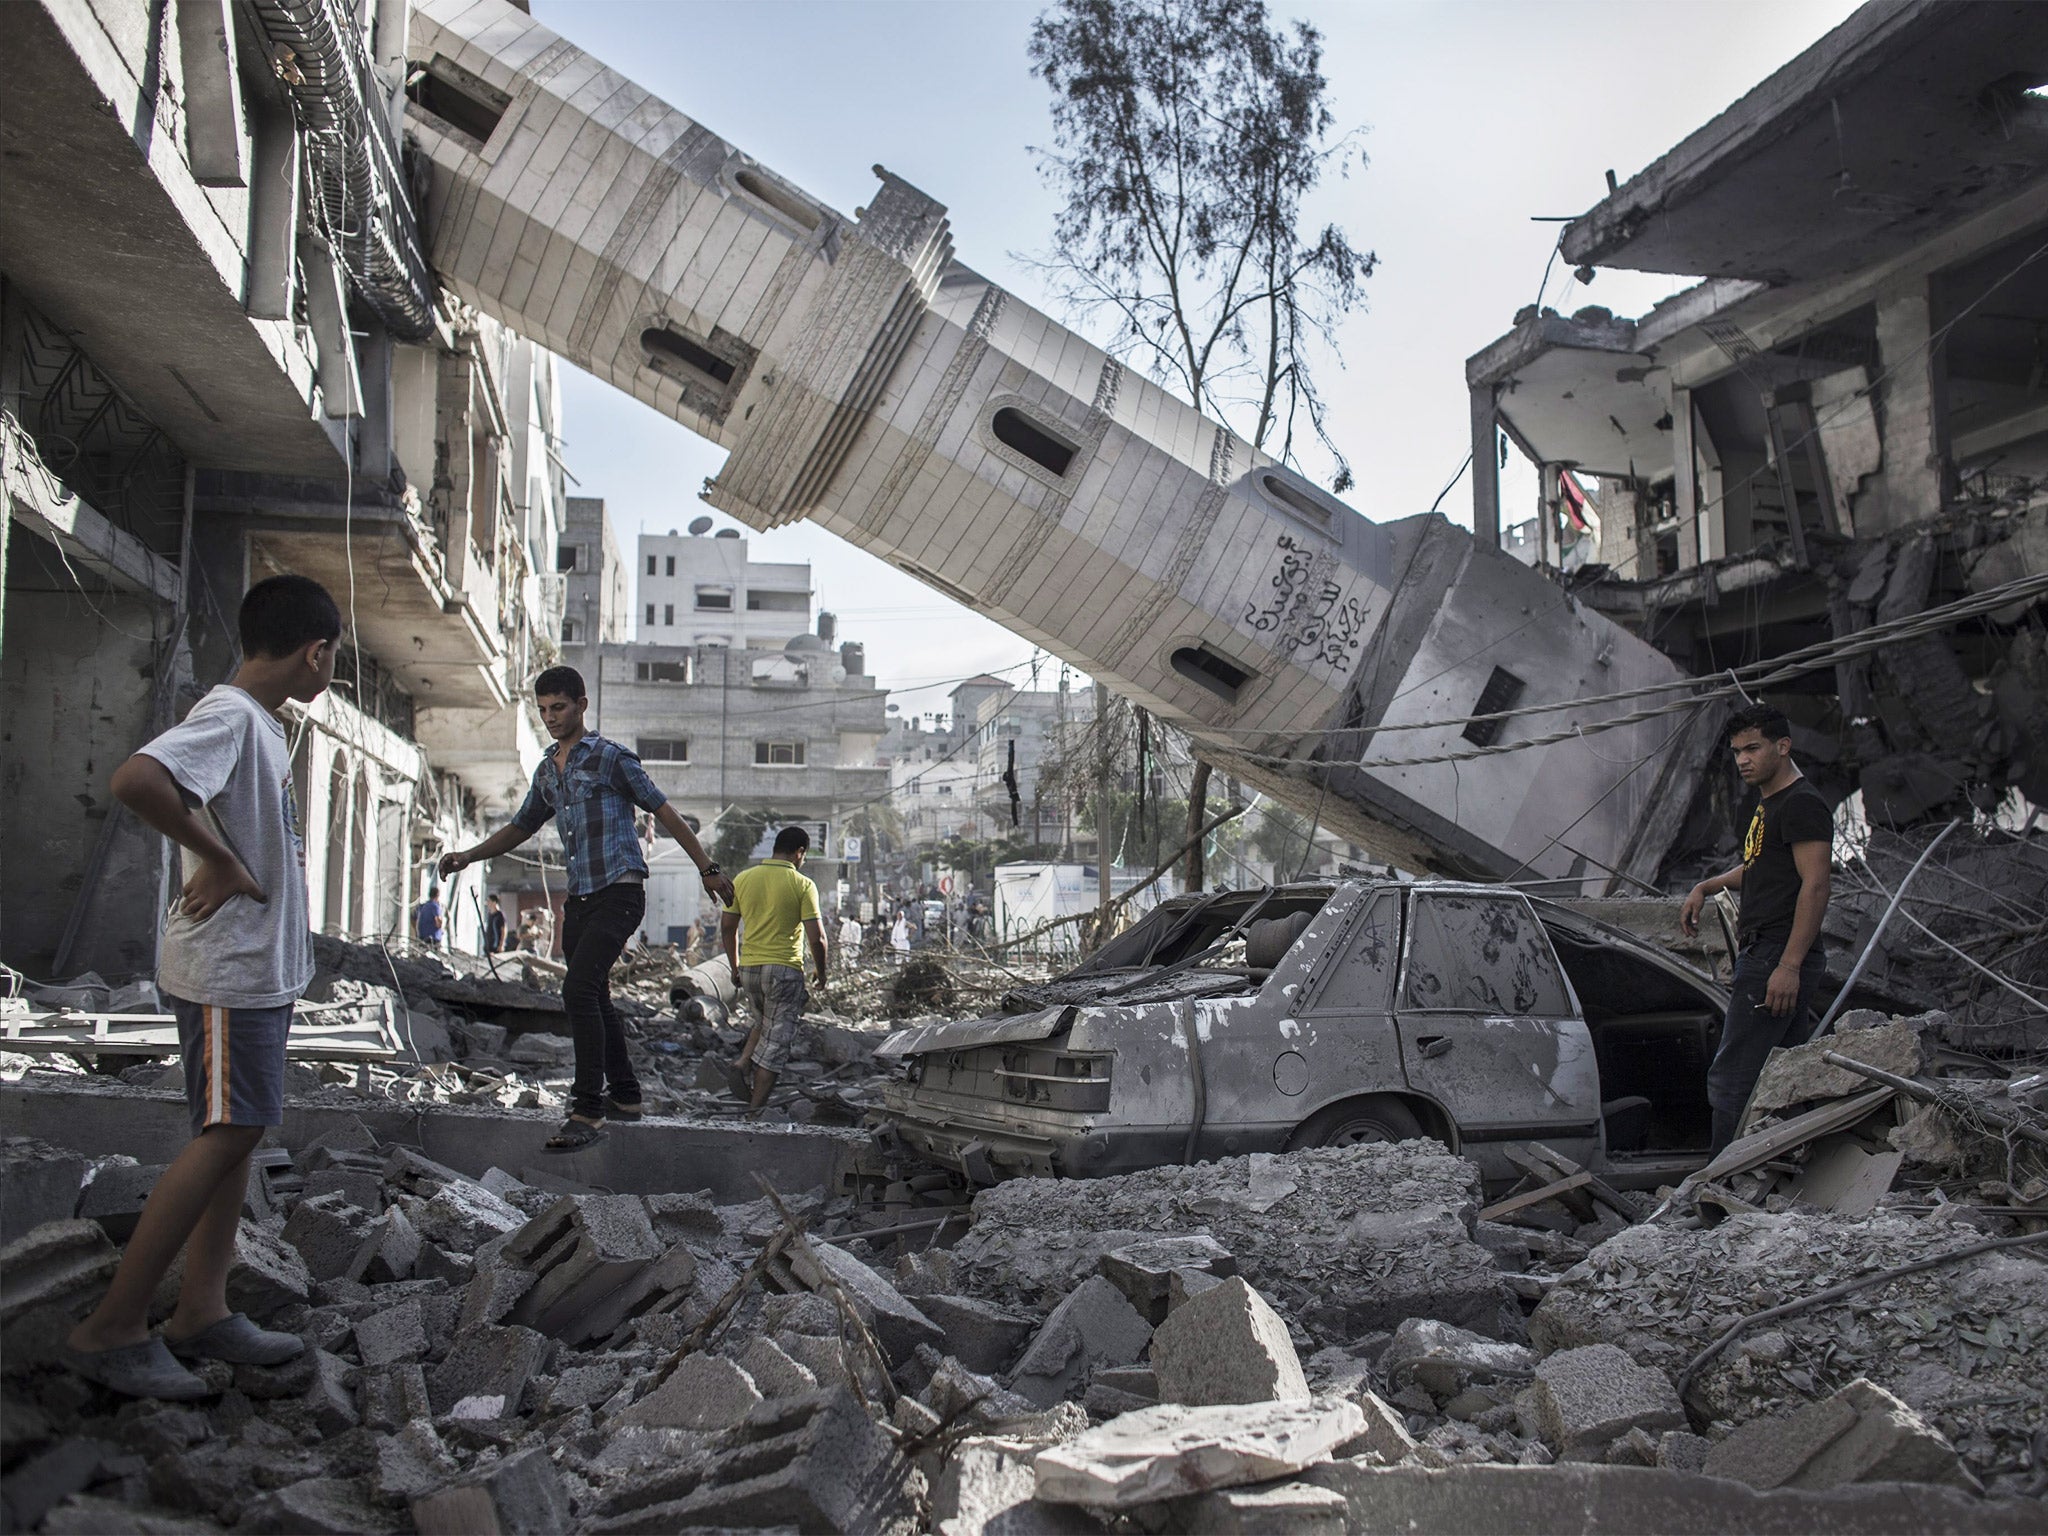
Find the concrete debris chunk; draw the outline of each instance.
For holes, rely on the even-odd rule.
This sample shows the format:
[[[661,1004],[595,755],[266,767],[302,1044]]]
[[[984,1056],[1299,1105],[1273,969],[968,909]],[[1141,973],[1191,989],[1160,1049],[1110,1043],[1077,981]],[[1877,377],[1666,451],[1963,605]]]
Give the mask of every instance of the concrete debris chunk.
[[[510,1314],[511,1320],[557,1337],[572,1332],[580,1339],[592,1309],[662,1256],[665,1249],[653,1232],[644,1204],[635,1196],[569,1197],[569,1208],[555,1241],[525,1261],[540,1275],[538,1283],[521,1298]],[[545,1215],[521,1230],[521,1237],[535,1224],[549,1219]]]
[[[1096,1270],[1104,1256],[1140,1243],[1205,1231],[1235,1260],[1237,1271],[1316,1344],[1341,1344],[1412,1317],[1433,1317],[1487,1334],[1498,1333],[1507,1292],[1501,1270],[1469,1234],[1480,1205],[1478,1169],[1434,1143],[1421,1141],[1309,1149],[1282,1155],[1275,1163],[1299,1189],[1267,1210],[1233,1197],[1251,1188],[1251,1163],[1243,1157],[1086,1180],[1012,1179],[976,1194],[973,1227],[952,1250],[959,1290],[1032,1311],[1046,1308]]]
[[[1191,1271],[1226,1278],[1237,1273],[1236,1259],[1207,1233],[1156,1239],[1124,1246],[1102,1256],[1097,1271],[1118,1287],[1155,1328],[1168,1314],[1171,1279],[1176,1271]]]
[[[1362,1386],[1345,1395],[1360,1409],[1364,1422],[1360,1434],[1337,1449],[1338,1457],[1365,1458],[1384,1465],[1398,1465],[1416,1458],[1420,1447],[1409,1430],[1404,1415],[1371,1390]]]
[[[374,1431],[392,1431],[412,1420],[430,1418],[433,1412],[423,1367],[415,1363],[402,1363],[382,1368],[365,1368],[357,1374],[356,1400],[359,1419],[364,1426]]]
[[[373,1484],[376,1497],[385,1504],[405,1505],[432,1492],[456,1477],[461,1470],[430,1423],[419,1418],[401,1425],[396,1432],[378,1437],[376,1449],[377,1462]]]
[[[1536,1366],[1533,1384],[1525,1394],[1524,1431],[1539,1438],[1563,1460],[1602,1460],[1613,1442],[1634,1427],[1653,1432],[1686,1428],[1685,1412],[1668,1378],[1660,1371],[1640,1365],[1614,1345],[1596,1344],[1551,1354]]]
[[[994,1423],[1031,1414],[1038,1407],[1035,1403],[1003,1387],[991,1377],[972,1372],[955,1359],[948,1358],[938,1367],[920,1396],[943,1420],[952,1421],[972,1417],[975,1422]]]
[[[1769,1053],[1748,1104],[1751,1117],[1778,1112],[1809,1101],[1843,1098],[1870,1088],[1870,1080],[1823,1060],[1824,1053],[1831,1051],[1906,1078],[1920,1073],[1925,1059],[1914,1024],[1901,1020],[1875,1027],[1845,1031],[1839,1030],[1819,1040]]]
[[[380,1174],[364,1169],[332,1167],[305,1173],[302,1194],[305,1199],[337,1194],[348,1204],[372,1215],[379,1213],[385,1208],[384,1184]]]
[[[366,1367],[380,1367],[417,1360],[428,1352],[428,1340],[421,1302],[417,1299],[409,1299],[397,1305],[358,1320],[353,1329],[361,1363]]]
[[[412,1276],[421,1248],[420,1237],[402,1207],[392,1206],[371,1222],[349,1267],[348,1276],[373,1285],[405,1280]]]
[[[1112,1283],[1098,1275],[1087,1279],[1053,1310],[1015,1367],[1010,1382],[1012,1390],[1043,1409],[1077,1393],[1094,1367],[1134,1364],[1140,1358],[1152,1336],[1152,1328]]]
[[[227,1279],[227,1298],[230,1309],[245,1312],[255,1321],[264,1323],[286,1309],[309,1302],[314,1280],[296,1249],[262,1226],[244,1218],[237,1231],[234,1256]],[[157,1288],[152,1305],[159,1314],[167,1315],[174,1306],[183,1271],[182,1253]]]
[[[325,1281],[343,1277],[354,1278],[353,1268],[370,1234],[371,1218],[366,1209],[351,1201],[344,1191],[310,1193],[299,1201],[282,1228],[282,1240],[296,1250],[313,1280]]]
[[[842,1290],[872,1331],[893,1366],[908,1360],[920,1345],[944,1347],[945,1335],[941,1328],[898,1291],[888,1279],[835,1244],[805,1241],[792,1247],[789,1258],[797,1278],[817,1292],[826,1290],[826,1275]]]
[[[60,1304],[83,1313],[95,1303],[99,1293],[118,1265],[120,1254],[97,1223],[88,1220],[68,1219],[43,1224],[0,1247],[0,1322],[7,1322],[41,1305]]]
[[[748,1372],[728,1359],[695,1353],[683,1359],[658,1388],[632,1405],[617,1422],[622,1426],[636,1425],[696,1430],[724,1430],[741,1423],[764,1399]]]
[[[1783,1487],[1826,1489],[1853,1483],[1880,1482],[1936,1483],[1977,1492],[1982,1490],[1946,1437],[1895,1396],[1866,1378],[1858,1378],[1830,1397],[1788,1414],[1743,1424],[1706,1454],[1703,1468],[1709,1475],[1732,1478],[1760,1489]]]
[[[77,1212],[87,1161],[79,1154],[31,1137],[0,1137],[0,1243],[11,1243],[44,1223],[68,1220]],[[113,1170],[102,1168],[102,1176]]]
[[[917,1306],[944,1333],[944,1351],[972,1370],[993,1374],[1008,1369],[1037,1328],[1033,1320],[980,1298],[933,1294],[920,1297]]]
[[[444,1185],[435,1192],[418,1214],[416,1225],[423,1238],[463,1253],[472,1253],[481,1242],[519,1230],[527,1220],[522,1212],[481,1185],[464,1180]]]
[[[1378,1365],[1390,1389],[1397,1390],[1411,1382],[1424,1388],[1438,1403],[1449,1401],[1475,1383],[1526,1382],[1536,1366],[1536,1356],[1526,1347],[1497,1340],[1426,1317],[1406,1320],[1395,1331]]]
[[[516,1413],[530,1378],[541,1370],[554,1349],[552,1341],[530,1329],[513,1326],[483,1326],[460,1334],[452,1343],[445,1358],[427,1372],[430,1402],[436,1414],[449,1412],[459,1400],[479,1395],[502,1395],[507,1411]]]
[[[489,1267],[479,1269],[465,1287],[457,1323],[458,1329],[464,1331],[503,1320],[521,1298],[537,1283],[538,1277],[524,1269]]]
[[[1168,1404],[1128,1414],[1036,1456],[1036,1497],[1052,1502],[1120,1508],[1285,1477],[1325,1459],[1336,1446],[1358,1436],[1364,1417],[1353,1403],[1329,1398],[1297,1402],[1195,1407]]]
[[[1151,1352],[1160,1400],[1191,1405],[1307,1400],[1311,1395],[1285,1323],[1262,1296],[1240,1277],[1231,1277],[1192,1299],[1169,1315],[1152,1335]]]
[[[765,1398],[782,1398],[800,1396],[815,1390],[819,1384],[815,1374],[798,1362],[770,1338],[757,1336],[749,1344],[738,1360]]]
[[[77,1198],[79,1216],[98,1222],[113,1241],[125,1244],[132,1235],[149,1194],[167,1165],[115,1164],[103,1167]]]
[[[398,1530],[398,1523],[389,1513],[372,1502],[365,1480],[357,1478],[318,1477],[289,1483],[252,1501],[239,1524],[254,1531],[290,1532],[297,1536],[378,1536]]]
[[[1096,1523],[1069,1506],[1037,1502],[1034,1460],[1039,1447],[1015,1440],[978,1436],[962,1442],[953,1451],[932,1490],[932,1525],[938,1536],[1066,1536],[1073,1532],[1100,1529]]]
[[[1179,1529],[1209,1536],[1345,1536],[1349,1512],[1348,1500],[1334,1491],[1298,1481],[1269,1487],[1221,1489],[1175,1502],[1171,1515]]]
[[[553,1536],[570,1528],[570,1500],[563,1480],[544,1448],[536,1446],[517,1451],[476,1468],[444,1488],[411,1502],[412,1521],[420,1536]]]

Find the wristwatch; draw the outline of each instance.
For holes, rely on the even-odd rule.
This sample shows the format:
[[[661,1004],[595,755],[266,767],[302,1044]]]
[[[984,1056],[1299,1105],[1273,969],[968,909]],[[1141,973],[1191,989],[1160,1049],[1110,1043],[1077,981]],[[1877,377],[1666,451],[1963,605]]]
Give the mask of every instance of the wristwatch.
[[[719,876],[724,872],[714,860],[699,868],[700,878],[709,878]]]

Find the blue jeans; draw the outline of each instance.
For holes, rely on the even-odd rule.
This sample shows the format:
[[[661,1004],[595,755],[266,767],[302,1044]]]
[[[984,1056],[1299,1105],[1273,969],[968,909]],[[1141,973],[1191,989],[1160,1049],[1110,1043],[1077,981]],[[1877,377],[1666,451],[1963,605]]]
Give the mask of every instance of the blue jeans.
[[[1800,965],[1800,982],[1795,1004],[1785,1015],[1773,1015],[1765,1005],[1767,982],[1784,954],[1785,939],[1757,939],[1740,950],[1735,966],[1730,999],[1719,1046],[1707,1076],[1708,1097],[1713,1113],[1713,1150],[1717,1153],[1734,1139],[1736,1128],[1770,1051],[1806,1043],[1813,1024],[1813,1007],[1827,970],[1822,946],[1816,941]]]

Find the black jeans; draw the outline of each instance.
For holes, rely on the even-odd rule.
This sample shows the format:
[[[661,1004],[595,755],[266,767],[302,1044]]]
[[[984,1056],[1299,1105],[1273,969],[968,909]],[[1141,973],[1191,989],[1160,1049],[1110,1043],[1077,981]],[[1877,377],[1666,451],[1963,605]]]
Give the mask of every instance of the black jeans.
[[[1767,983],[1784,952],[1784,939],[1758,939],[1739,950],[1731,987],[1730,1002],[1717,1052],[1707,1075],[1708,1098],[1713,1112],[1713,1150],[1718,1153],[1733,1137],[1769,1053],[1774,1049],[1806,1043],[1813,1023],[1813,1005],[1827,969],[1822,947],[1817,941],[1801,963],[1799,988],[1793,1008],[1783,1015],[1773,1015],[1765,1005]]]
[[[609,972],[638,928],[645,909],[644,885],[624,880],[586,896],[568,896],[564,905],[563,947],[566,964],[562,998],[571,1023],[575,1065],[571,1096],[573,1113],[594,1119],[603,1116],[605,1094],[632,1104],[642,1095],[628,1056],[623,1022],[611,1001]]]

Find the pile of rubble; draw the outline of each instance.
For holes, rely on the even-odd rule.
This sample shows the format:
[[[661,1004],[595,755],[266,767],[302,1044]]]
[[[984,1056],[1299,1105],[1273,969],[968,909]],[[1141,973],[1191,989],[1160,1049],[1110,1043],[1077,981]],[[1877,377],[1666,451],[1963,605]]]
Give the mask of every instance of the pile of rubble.
[[[57,1346],[110,1274],[149,1174],[17,1141],[4,1148],[9,1225],[54,1213],[0,1250],[0,1400],[6,1528],[29,1531],[662,1532],[692,1528],[982,1534],[1109,1530],[1330,1532],[1382,1528],[1396,1509],[1413,1529],[1578,1522],[1647,1529],[1679,1507],[1687,1529],[2040,1529],[2042,1489],[2048,1295],[2040,1248],[2014,1247],[1939,1266],[1752,1331],[1702,1364],[1705,1348],[1755,1309],[1814,1294],[1841,1278],[1945,1254],[1986,1234],[1963,1222],[1905,1214],[1743,1213],[1720,1222],[1640,1222],[1588,1250],[1571,1238],[1482,1221],[1476,1171],[1432,1142],[1315,1150],[1088,1181],[1017,1181],[978,1194],[966,1235],[950,1250],[926,1233],[823,1238],[839,1209],[820,1192],[719,1206],[707,1195],[557,1194],[494,1168],[473,1180],[353,1125],[269,1162],[254,1181],[230,1286],[230,1304],[306,1340],[307,1354],[281,1368],[201,1366],[218,1396],[201,1406],[123,1402],[65,1372]]]

